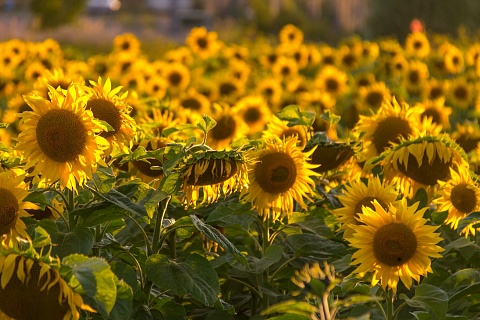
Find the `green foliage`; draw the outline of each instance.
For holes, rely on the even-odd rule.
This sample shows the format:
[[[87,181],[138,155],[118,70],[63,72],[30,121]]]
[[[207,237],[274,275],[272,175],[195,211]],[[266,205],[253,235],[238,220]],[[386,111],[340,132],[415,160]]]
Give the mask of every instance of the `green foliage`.
[[[43,29],[55,28],[65,24],[71,23],[85,7],[87,0],[71,0],[67,1],[59,0],[30,0],[30,7],[34,15],[39,19],[40,27]]]

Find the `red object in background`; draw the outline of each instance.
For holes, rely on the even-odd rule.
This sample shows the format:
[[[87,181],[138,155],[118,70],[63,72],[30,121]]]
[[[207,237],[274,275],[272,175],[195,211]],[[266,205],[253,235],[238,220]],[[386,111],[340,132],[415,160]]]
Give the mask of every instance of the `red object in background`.
[[[410,30],[412,33],[415,32],[424,32],[424,26],[423,22],[416,18],[412,20],[410,24]]]

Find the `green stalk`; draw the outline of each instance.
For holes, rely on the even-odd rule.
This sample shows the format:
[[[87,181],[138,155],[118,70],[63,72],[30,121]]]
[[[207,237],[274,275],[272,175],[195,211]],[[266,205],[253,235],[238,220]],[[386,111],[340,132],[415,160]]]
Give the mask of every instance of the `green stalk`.
[[[387,309],[387,318],[388,320],[392,320],[394,319],[393,314],[394,316],[393,296],[393,293],[391,289],[389,289],[386,293],[387,299],[386,297]]]
[[[168,197],[162,200],[159,205],[156,211],[156,218],[152,243],[152,253],[154,254],[159,252],[160,248],[160,237],[162,229],[163,222],[171,196],[168,196]],[[160,216],[160,212],[161,210],[161,214]]]

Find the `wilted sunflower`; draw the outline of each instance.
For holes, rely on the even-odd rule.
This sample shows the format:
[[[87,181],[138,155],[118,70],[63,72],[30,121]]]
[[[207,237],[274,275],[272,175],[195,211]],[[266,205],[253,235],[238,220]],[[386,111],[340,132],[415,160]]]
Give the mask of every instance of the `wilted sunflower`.
[[[380,158],[384,167],[385,179],[395,184],[400,192],[407,197],[412,198],[419,188],[424,188],[431,197],[437,185],[438,181],[447,181],[450,177],[450,168],[468,167],[467,157],[462,148],[446,135],[436,136],[428,135],[417,138],[413,137],[408,140],[402,140],[391,148],[383,153]]]
[[[253,207],[265,220],[271,218],[274,220],[285,217],[290,217],[294,209],[294,202],[298,203],[302,208],[307,208],[303,198],[310,200],[312,199],[308,196],[314,192],[315,183],[311,177],[320,175],[311,170],[318,167],[307,162],[314,150],[304,153],[297,145],[297,137],[295,136],[290,138],[286,138],[282,141],[279,139],[265,141],[265,147],[257,150],[254,156],[255,161],[248,165],[249,169],[248,177],[250,186],[242,191],[240,198],[243,201],[251,202]]]
[[[272,117],[272,113],[265,101],[261,96],[252,96],[254,95],[245,97],[238,101],[236,105],[231,110],[240,117],[245,123],[249,129],[248,135],[253,135],[261,131],[265,128],[266,124]]]
[[[427,57],[430,53],[431,49],[429,41],[426,34],[422,32],[415,32],[408,35],[405,42],[405,48],[406,52],[417,57],[421,59]]]
[[[321,90],[337,98],[345,93],[348,87],[347,82],[348,78],[346,73],[337,68],[333,66],[324,66],[320,71],[316,77],[315,82],[315,86]]]
[[[33,111],[20,114],[25,130],[19,134],[16,149],[22,151],[27,161],[25,168],[34,167],[32,175],[40,174],[42,180],[48,185],[60,180],[60,187],[76,190],[77,181],[81,186],[89,179],[96,170],[98,163],[104,163],[101,158],[104,149],[108,147],[108,141],[95,134],[106,128],[95,119],[90,111],[84,110],[89,98],[87,94],[79,95],[75,86],[71,86],[63,93],[49,86],[51,101],[36,95],[27,95],[23,97]]]
[[[310,137],[311,130],[307,127],[302,125],[298,125],[288,126],[288,121],[282,120],[276,116],[271,117],[270,121],[267,125],[267,129],[263,131],[262,136],[263,140],[273,139],[277,138],[281,140],[295,136],[297,137],[297,145],[301,148],[305,147],[307,142]]]
[[[400,106],[395,97],[391,100],[385,100],[376,114],[369,116],[360,115],[360,119],[356,125],[355,129],[359,134],[364,133],[361,139],[363,143],[365,158],[367,160],[381,153],[392,146],[393,143],[399,142],[401,138],[407,138],[412,135],[414,136],[418,134],[419,116],[422,111],[420,107],[410,107],[406,102]]]
[[[383,183],[378,176],[375,177],[371,177],[364,181],[361,180],[353,181],[345,185],[345,189],[342,196],[338,196],[338,200],[342,203],[343,207],[334,210],[334,214],[338,217],[338,221],[342,224],[340,228],[344,230],[344,238],[348,238],[352,236],[355,231],[355,227],[363,222],[358,218],[362,213],[362,207],[368,207],[375,211],[373,203],[374,200],[385,210],[387,211],[391,203],[395,202],[398,195],[393,184]]]
[[[62,277],[59,271],[60,267],[60,260],[44,257],[39,257],[38,254],[31,254],[30,252],[22,253],[9,249],[0,252],[0,273],[1,277],[0,296],[0,310],[6,315],[12,318],[17,319],[60,320],[80,319],[80,314],[78,309],[94,312],[96,311],[84,303],[81,295],[73,290]]]
[[[90,80],[91,87],[86,89],[91,95],[86,105],[86,109],[92,111],[94,117],[107,123],[113,128],[113,131],[105,131],[100,134],[107,140],[110,146],[109,150],[105,152],[111,154],[117,147],[120,152],[127,152],[131,145],[132,140],[135,134],[136,128],[135,120],[129,115],[131,107],[127,103],[128,91],[119,96],[122,86],[112,89],[109,77],[102,86],[102,78],[99,78],[97,82]]]
[[[183,200],[185,207],[193,206],[195,208],[199,199],[202,199],[201,204],[210,204],[216,201],[221,197],[225,197],[235,192],[240,191],[248,187],[247,163],[247,159],[244,152],[235,150],[228,151],[202,150],[201,151],[188,153],[181,165],[181,173]]]
[[[352,247],[359,249],[352,255],[352,264],[359,265],[354,273],[364,273],[372,271],[373,275],[371,285],[376,285],[379,281],[384,289],[390,288],[396,294],[399,278],[408,290],[412,287],[412,279],[419,282],[422,275],[426,276],[428,272],[432,272],[430,258],[441,258],[440,254],[444,249],[436,244],[442,240],[438,233],[434,233],[439,226],[426,225],[427,220],[422,217],[427,208],[423,208],[417,211],[419,202],[407,207],[407,199],[403,199],[393,206],[392,204],[387,211],[377,201],[373,202],[374,208],[364,206],[358,218],[360,225],[352,226],[356,231],[348,240]]]
[[[26,226],[20,217],[27,217],[31,216],[24,210],[33,207],[31,203],[22,201],[28,196],[28,187],[24,182],[25,175],[17,175],[11,171],[0,172],[0,242],[4,242],[8,246],[16,246],[18,242],[17,237],[28,238],[26,231]]]
[[[432,201],[437,205],[437,212],[448,211],[448,215],[445,221],[446,224],[451,226],[452,229],[457,229],[460,220],[472,212],[480,210],[480,189],[476,183],[473,180],[468,170],[460,167],[458,171],[450,169],[451,178],[447,181],[439,181],[439,190],[436,195],[440,196]],[[462,232],[466,238],[471,234],[475,234],[475,229],[472,225],[468,225]]]
[[[216,55],[219,49],[219,44],[217,38],[218,36],[216,32],[208,32],[205,27],[196,27],[191,30],[186,39],[186,42],[192,51],[202,59],[205,59]]]

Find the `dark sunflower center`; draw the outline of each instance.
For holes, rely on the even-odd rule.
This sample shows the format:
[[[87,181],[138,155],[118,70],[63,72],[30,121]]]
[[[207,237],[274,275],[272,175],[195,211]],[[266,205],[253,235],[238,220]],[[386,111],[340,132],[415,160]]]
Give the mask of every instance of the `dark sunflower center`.
[[[387,211],[388,209],[388,205],[386,204],[378,198],[376,197],[368,197],[364,198],[357,203],[355,207],[355,213],[357,214],[362,213],[362,207],[367,207],[373,210],[375,210],[375,207],[372,202],[375,200],[381,205],[383,209]]]
[[[278,57],[276,54],[269,54],[267,58],[270,63],[272,64],[276,62]]]
[[[119,111],[113,103],[113,102],[103,99],[92,99],[88,101],[86,108],[91,110],[94,117],[100,120],[107,122],[114,130],[112,131],[102,132],[101,136],[108,137],[112,136],[119,131],[122,123],[121,115]]]
[[[76,160],[83,151],[85,147],[88,135],[84,125],[79,117],[69,110],[61,109],[51,110],[40,118],[36,128],[36,136],[37,142],[40,148],[47,157],[57,162],[63,163]]]
[[[234,160],[226,159],[209,159],[207,160],[201,160],[197,163],[193,165],[192,173],[187,177],[186,183],[190,185],[200,186],[211,185],[217,184],[225,181],[234,176],[237,172],[237,166]],[[204,173],[197,175],[195,173],[195,166],[203,166],[207,161],[208,166]]]
[[[233,83],[227,82],[221,84],[219,89],[221,95],[226,95],[226,96],[230,95],[238,90],[237,89],[237,88]]]
[[[368,78],[362,78],[358,80],[357,85],[360,87],[362,87],[370,85],[370,82]]]
[[[171,85],[176,86],[177,86],[181,83],[182,79],[182,75],[180,73],[176,72],[171,72],[173,73],[170,73],[168,78]]]
[[[467,183],[463,183],[458,185],[457,185],[452,189],[450,198],[453,205],[456,209],[463,213],[469,213],[473,211],[476,206],[477,202],[475,191],[469,188]]]
[[[372,141],[378,153],[380,153],[391,146],[391,143],[398,143],[401,137],[406,138],[413,133],[408,120],[392,116],[384,119],[379,122],[377,128],[374,133]]]
[[[294,184],[297,177],[297,169],[294,161],[290,155],[282,152],[276,152],[274,153],[266,154],[260,158],[254,169],[254,173],[255,179],[261,188],[266,192],[273,194],[279,194],[289,190]]]
[[[374,236],[373,243],[373,249],[376,259],[380,262],[393,267],[403,265],[411,259],[415,253],[417,248],[417,240],[415,235],[409,227],[401,223],[397,223],[393,222],[383,226],[378,229]]]
[[[437,110],[432,108],[429,108],[424,111],[421,116],[423,118],[421,119],[428,118],[432,118],[432,122],[438,124],[441,122],[441,116]]]
[[[302,144],[304,142],[300,131],[293,128],[288,128],[283,131],[280,136],[282,139],[291,137],[296,136],[298,137],[298,141],[297,142],[298,144]]]
[[[342,62],[344,66],[349,67],[353,66],[356,61],[356,57],[355,56],[351,54],[347,54],[342,58]]]
[[[454,95],[457,99],[461,100],[465,100],[468,96],[468,90],[463,86],[459,86],[454,89]]]
[[[329,65],[333,65],[335,61],[335,58],[332,56],[324,56],[323,61],[324,64]]]
[[[246,123],[255,123],[261,119],[262,117],[262,115],[260,111],[257,107],[249,107],[245,112],[243,118]]]
[[[124,72],[128,70],[131,66],[132,63],[130,62],[123,62],[121,65],[121,71]]]
[[[442,96],[443,96],[443,90],[439,87],[433,87],[430,91],[429,98],[433,100],[438,98]]]
[[[344,147],[329,147],[325,146],[321,147],[320,146],[316,148],[311,157],[311,164],[321,164],[318,168],[312,169],[318,173],[323,173],[334,169],[338,167],[344,163],[352,157],[354,153],[351,147],[348,146]]]
[[[21,257],[17,257],[15,261],[15,268],[13,274],[3,290],[0,286],[0,309],[7,315],[15,319],[57,320],[63,319],[69,307],[67,298],[60,305],[59,298],[61,291],[59,283],[55,284],[51,288],[40,291],[48,279],[56,279],[55,271],[49,270],[40,278],[41,267],[36,260],[33,264],[30,271],[31,277],[27,284],[22,283],[18,278],[17,273]],[[23,268],[25,271],[25,264]]]
[[[128,50],[130,47],[130,43],[128,41],[124,41],[126,42],[123,42],[121,46],[122,50]]]
[[[415,41],[413,47],[417,50],[421,48],[422,48],[423,45],[421,41]]]
[[[454,56],[452,59],[452,62],[454,65],[458,65],[460,62],[460,58],[458,56]]]
[[[274,91],[271,87],[268,87],[264,89],[263,92],[265,95],[269,96],[269,97],[273,95]]]
[[[187,108],[193,110],[200,110],[201,108],[201,104],[197,99],[193,98],[187,98],[182,100],[181,105],[185,108]]]
[[[4,188],[0,188],[0,236],[9,232],[11,228],[15,225],[18,215],[19,208],[18,201],[13,193],[9,190]]]
[[[25,211],[26,211],[30,214],[37,220],[41,220],[53,217],[53,214],[51,209],[50,209],[47,205],[44,210],[38,209],[25,209]]]
[[[383,94],[380,92],[376,91],[372,91],[367,95],[366,100],[368,104],[371,108],[378,108],[381,106],[383,99]]]
[[[468,153],[476,148],[478,143],[480,142],[480,137],[475,138],[466,135],[462,135],[456,139],[456,142],[463,148],[466,153]]]
[[[403,164],[399,164],[398,169],[406,176],[421,184],[428,185],[432,186],[436,184],[438,180],[446,181],[450,177],[450,173],[449,169],[452,161],[444,162],[437,156],[430,164],[428,161],[428,157],[425,153],[422,159],[422,164],[420,167],[414,155],[410,154],[408,160],[408,165],[407,169]]]
[[[420,78],[419,72],[415,70],[412,71],[408,73],[410,74],[408,75],[410,82],[415,84],[419,82]]]
[[[210,131],[210,135],[213,139],[217,140],[221,140],[229,138],[233,136],[235,132],[237,125],[234,119],[230,116],[226,115],[217,120],[217,125]]]
[[[288,35],[288,39],[291,41],[293,41],[295,38],[295,34],[293,33],[289,33]]]
[[[326,89],[328,92],[332,92],[336,93],[339,88],[339,83],[336,79],[332,78],[328,78],[325,83],[326,85]]]
[[[197,44],[201,49],[205,49],[208,45],[208,41],[204,38],[202,37],[197,39]]]
[[[286,76],[290,75],[291,71],[289,67],[288,66],[284,66],[281,68],[281,72],[282,76]]]

